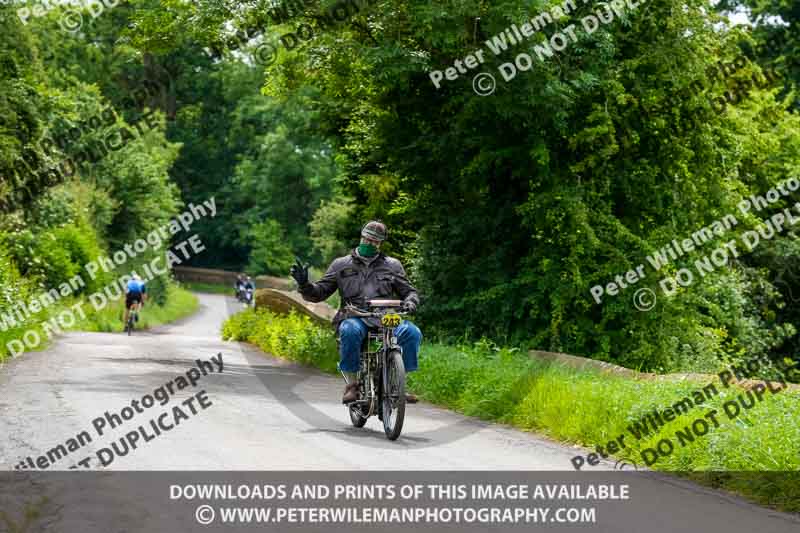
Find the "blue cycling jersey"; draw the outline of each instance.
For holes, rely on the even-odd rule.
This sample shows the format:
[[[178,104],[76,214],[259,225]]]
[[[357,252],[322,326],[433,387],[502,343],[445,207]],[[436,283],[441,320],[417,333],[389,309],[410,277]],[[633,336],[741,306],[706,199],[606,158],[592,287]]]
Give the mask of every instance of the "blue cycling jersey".
[[[142,294],[146,292],[146,288],[144,283],[140,281],[134,279],[130,279],[127,285],[127,292],[130,294]]]

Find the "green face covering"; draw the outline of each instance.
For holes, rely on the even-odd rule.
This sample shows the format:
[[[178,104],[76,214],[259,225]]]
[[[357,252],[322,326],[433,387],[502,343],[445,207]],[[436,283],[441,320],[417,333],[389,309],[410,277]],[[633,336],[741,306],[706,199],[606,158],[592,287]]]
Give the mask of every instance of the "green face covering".
[[[374,245],[370,244],[360,244],[358,247],[358,252],[360,256],[367,257],[371,257],[377,254],[378,250]]]

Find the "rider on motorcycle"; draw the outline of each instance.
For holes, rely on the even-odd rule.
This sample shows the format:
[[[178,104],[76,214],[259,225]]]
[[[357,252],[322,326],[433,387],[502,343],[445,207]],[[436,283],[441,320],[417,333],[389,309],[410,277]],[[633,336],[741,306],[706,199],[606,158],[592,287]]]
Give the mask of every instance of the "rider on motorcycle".
[[[146,286],[141,280],[138,274],[134,273],[128,282],[125,291],[126,297],[124,319],[124,324],[128,323],[129,314],[132,308],[137,305],[136,312],[140,309],[146,298]],[[136,318],[138,319],[138,314]]]
[[[244,289],[244,278],[243,274],[238,274],[235,283],[235,294],[238,300],[239,299],[241,294]]]
[[[243,287],[241,294],[241,300],[248,305],[252,303],[252,298],[255,286],[250,276],[245,276]]]
[[[403,267],[399,260],[380,253],[380,246],[387,236],[387,227],[381,221],[370,221],[362,228],[360,245],[348,255],[335,259],[322,278],[313,284],[309,282],[308,267],[298,263],[291,268],[291,274],[298,284],[298,289],[305,300],[313,302],[324,301],[338,289],[341,297],[340,307],[333,321],[334,328],[338,330],[340,341],[340,368],[348,382],[341,402],[348,403],[358,399],[358,387],[356,376],[360,363],[360,349],[370,327],[375,328],[379,326],[377,320],[354,317],[348,317],[344,307],[348,304],[353,304],[360,308],[366,307],[368,300],[392,298],[396,293],[403,301],[403,310],[410,313],[415,311],[419,303],[418,293],[407,278]],[[417,357],[422,338],[419,328],[409,321],[404,320],[394,331],[402,350],[405,369],[408,373],[417,370],[418,364]],[[407,394],[407,402],[412,403],[418,401],[415,395]]]

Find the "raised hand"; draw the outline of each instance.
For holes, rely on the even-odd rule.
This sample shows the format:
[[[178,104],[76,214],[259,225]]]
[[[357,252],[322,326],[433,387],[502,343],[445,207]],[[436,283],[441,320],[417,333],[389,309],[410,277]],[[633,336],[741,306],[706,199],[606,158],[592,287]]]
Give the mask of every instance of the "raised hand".
[[[301,260],[296,256],[296,263],[291,267],[290,272],[291,276],[294,278],[298,285],[298,286],[302,286],[308,283],[308,266],[303,264]]]

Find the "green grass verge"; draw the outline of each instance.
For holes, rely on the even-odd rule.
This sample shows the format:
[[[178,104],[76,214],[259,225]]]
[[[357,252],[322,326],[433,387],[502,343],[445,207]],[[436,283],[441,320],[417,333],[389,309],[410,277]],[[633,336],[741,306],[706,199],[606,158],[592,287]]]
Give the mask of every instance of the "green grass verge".
[[[140,313],[140,319],[135,328],[142,330],[172,322],[191,315],[199,309],[199,301],[195,295],[183,288],[173,286],[169,288],[167,303],[163,306],[158,306],[148,301]],[[78,321],[72,330],[99,332],[124,332],[124,326],[123,322],[125,306],[123,298],[115,302],[111,302],[104,308],[99,311],[95,311],[90,304],[83,307],[86,311],[86,319]]]
[[[234,290],[232,286],[229,286],[220,284],[196,282],[182,282],[178,285],[183,289],[194,292],[217,294],[223,294],[233,296],[234,294]]]
[[[308,316],[300,315],[293,312],[288,315],[279,315],[265,309],[249,309],[233,316],[223,325],[222,334],[224,339],[249,342],[276,356],[317,367],[327,372],[333,373],[337,371],[336,341],[331,328],[322,328],[314,324]]]
[[[145,329],[175,321],[193,314],[199,307],[199,302],[196,296],[185,289],[173,286],[169,288],[166,306],[160,306],[149,303],[145,305],[136,329]],[[86,318],[82,318],[75,312],[76,323],[64,331],[117,332],[123,332],[124,298],[111,302],[104,308],[98,311],[85,299],[82,308]],[[35,331],[42,342],[33,350],[26,347],[25,351],[40,351],[49,347],[50,341],[40,323],[48,318],[42,314],[37,321],[31,321],[23,327],[0,332],[0,363],[11,356],[6,346],[9,341],[22,339],[26,331]],[[59,305],[50,309],[50,316],[55,316],[81,300],[66,297]]]
[[[558,440],[593,448],[625,435],[626,448],[616,455],[644,465],[640,452],[646,448],[655,448],[661,439],[668,438],[674,443],[674,453],[660,459],[649,468],[672,472],[749,497],[760,503],[793,512],[800,511],[800,395],[796,391],[766,392],[762,401],[732,420],[726,416],[722,404],[744,393],[742,389],[717,387],[719,393],[660,428],[659,432],[637,440],[627,427],[655,409],[662,411],[709,383],[680,381],[643,381],[534,360],[516,349],[501,349],[487,342],[466,346],[424,344],[420,354],[420,370],[408,375],[409,388],[426,400],[479,418],[511,424],[524,430],[537,431]],[[309,318],[293,314],[280,316],[262,309],[245,311],[230,318],[222,328],[225,339],[250,342],[274,355],[334,372],[338,358],[333,330],[314,325]],[[706,417],[710,429],[707,433],[681,445],[675,435],[712,410],[717,410],[718,428]]]
[[[41,327],[39,322],[32,319],[31,323],[26,323],[25,327],[12,328],[5,331],[0,331],[0,363],[1,363],[11,358],[11,353],[8,348],[8,343],[21,340],[28,330],[34,332],[38,337],[45,340],[34,351],[39,351],[44,349],[48,346],[47,337]],[[35,318],[44,318],[41,313]],[[30,351],[26,347],[25,351]]]

